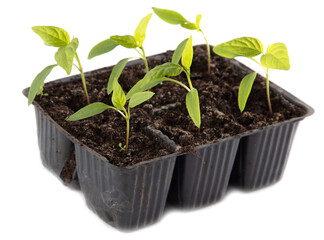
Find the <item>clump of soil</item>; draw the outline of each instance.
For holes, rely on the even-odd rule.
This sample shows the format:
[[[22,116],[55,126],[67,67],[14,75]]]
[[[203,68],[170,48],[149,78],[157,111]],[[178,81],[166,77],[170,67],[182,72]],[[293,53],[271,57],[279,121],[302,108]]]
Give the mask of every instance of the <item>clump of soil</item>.
[[[76,167],[75,152],[74,150],[70,157],[66,162],[60,174],[60,178],[63,180],[64,184],[68,185],[69,184],[72,182],[73,178],[74,171]]]

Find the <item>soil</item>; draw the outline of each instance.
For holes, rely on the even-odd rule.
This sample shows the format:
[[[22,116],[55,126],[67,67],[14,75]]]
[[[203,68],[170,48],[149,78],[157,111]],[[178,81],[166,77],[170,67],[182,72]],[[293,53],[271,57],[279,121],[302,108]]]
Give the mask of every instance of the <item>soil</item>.
[[[108,110],[101,114],[84,120],[72,122],[65,121],[65,119],[78,109],[58,102],[52,101],[48,98],[43,97],[41,101],[42,105],[51,116],[56,121],[71,134],[81,142],[94,150],[106,158],[107,158],[110,163],[122,167],[135,164],[139,162],[166,155],[172,153],[166,148],[165,144],[158,139],[143,133],[149,121],[145,120],[150,118],[146,112],[139,108],[137,108],[131,111],[129,147],[127,153],[119,147],[119,143],[125,144],[126,132],[126,122],[120,114],[112,110]],[[48,91],[48,94],[60,94],[60,92],[53,93],[55,92]]]
[[[72,182],[73,178],[74,171],[76,167],[75,152],[74,150],[70,157],[66,162],[60,174],[60,178],[63,180],[64,184],[68,185],[69,184]]]
[[[284,121],[292,118],[301,116],[305,114],[305,110],[289,102],[282,97],[277,95],[272,90],[270,92],[273,114],[269,115],[266,93],[265,78],[258,74],[252,89],[244,112],[242,114],[238,107],[237,101],[239,85],[241,80],[250,71],[244,71],[215,54],[212,54],[211,69],[211,74],[207,75],[207,60],[204,46],[195,46],[193,63],[191,69],[191,78],[193,86],[198,89],[200,99],[201,115],[202,122],[200,131],[195,127],[186,110],[185,102],[186,90],[177,84],[166,82],[162,83],[159,88],[155,87],[153,90],[157,94],[143,107],[148,109],[154,106],[160,109],[151,112],[154,116],[154,126],[183,147],[182,151],[190,150],[190,146],[196,146],[214,142],[219,139],[245,132],[254,129],[258,129]],[[184,73],[183,73],[174,78],[186,84],[187,84],[187,79]],[[171,105],[171,109],[166,110],[162,110],[160,106]],[[172,57],[172,51],[168,54]],[[171,104],[175,102],[179,104]]]
[[[182,147],[181,151],[188,151],[199,145],[214,142],[220,139],[250,130],[278,123],[305,114],[305,110],[290,103],[282,97],[270,91],[273,115],[269,117],[265,87],[265,79],[258,75],[254,84],[244,112],[240,113],[237,103],[238,88],[241,80],[247,73],[223,58],[218,56],[212,52],[211,71],[209,76],[206,71],[207,67],[206,50],[205,46],[195,46],[194,51],[194,57],[191,69],[191,77],[193,86],[199,90],[202,123],[200,133],[188,115],[185,104],[186,90],[177,84],[166,82],[160,84],[151,90],[157,94],[147,102],[133,109],[131,113],[131,122],[130,147],[127,154],[119,148],[118,144],[125,142],[126,121],[116,112],[112,110],[108,110],[101,114],[85,120],[73,122],[68,122],[64,120],[87,103],[84,94],[81,81],[76,81],[66,84],[58,84],[57,86],[45,87],[43,91],[49,95],[41,98],[37,97],[36,101],[45,109],[54,120],[82,142],[108,159],[110,163],[122,167],[132,165],[142,161],[172,153],[160,140],[145,133],[144,129],[150,124],[164,133],[178,145]],[[106,93],[106,89],[109,73],[98,70],[91,76],[86,78],[88,91],[91,102],[101,101],[107,104],[111,104],[110,99]],[[120,77],[119,81],[126,92],[139,80],[145,75],[145,68],[143,63],[125,68]],[[149,60],[150,69],[159,64],[170,61],[173,53],[169,50],[164,56],[157,58],[152,56]],[[188,85],[186,77],[183,73],[174,78]]]

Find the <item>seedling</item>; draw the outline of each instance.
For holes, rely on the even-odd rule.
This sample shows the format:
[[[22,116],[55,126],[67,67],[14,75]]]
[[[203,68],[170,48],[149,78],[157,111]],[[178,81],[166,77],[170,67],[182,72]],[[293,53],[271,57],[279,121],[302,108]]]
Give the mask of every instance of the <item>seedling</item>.
[[[130,109],[135,107],[140,104],[150,99],[155,93],[148,91],[143,91],[134,93],[131,98],[127,99],[125,94],[122,88],[118,82],[118,79],[122,71],[128,60],[129,59],[124,59],[119,61],[113,69],[108,82],[107,90],[108,96],[112,91],[112,102],[113,106],[110,106],[101,102],[96,102],[86,106],[75,113],[68,118],[67,117],[67,121],[75,121],[85,119],[101,113],[108,109],[112,109],[120,113],[122,117],[126,120],[126,144],[123,146],[121,142],[119,145],[120,149],[127,152],[128,148],[130,128]],[[129,100],[127,110],[125,106],[127,100]]]
[[[192,86],[190,75],[190,67],[192,63],[193,56],[192,37],[189,38],[181,42],[176,49],[173,55],[171,62],[165,63],[154,68],[147,73],[142,80],[138,81],[128,93],[126,96],[126,99],[132,98],[136,93],[150,89],[164,81],[170,81],[176,83],[185,88],[188,92],[186,95],[186,106],[189,114],[195,125],[200,129],[201,122],[199,101],[198,90]],[[181,72],[185,73],[187,78],[189,87],[179,81],[173,79],[165,76],[178,76]],[[182,67],[179,63],[181,57]]]
[[[79,43],[78,38],[73,38],[70,42],[70,37],[68,33],[63,29],[58,27],[50,26],[34,26],[32,29],[35,33],[39,35],[46,45],[54,47],[59,47],[55,55],[56,64],[48,66],[41,71],[36,77],[33,81],[29,90],[28,97],[28,106],[32,103],[37,95],[43,95],[43,87],[46,77],[50,74],[54,67],[59,66],[65,70],[68,75],[71,73],[73,65],[80,71],[83,86],[87,101],[87,104],[90,104],[82,66],[81,65],[78,55],[76,51],[78,47]],[[78,65],[73,64],[74,60],[75,59]]]
[[[191,30],[197,30],[197,32],[201,32],[206,42],[208,61],[208,74],[210,74],[210,64],[211,60],[210,53],[210,49],[209,44],[206,37],[204,33],[200,27],[201,15],[197,13],[196,19],[196,23],[193,23],[184,18],[181,14],[175,11],[164,9],[157,8],[153,7],[153,10],[157,16],[169,24],[180,25],[184,28]]]
[[[99,55],[110,52],[111,51],[116,47],[120,45],[126,48],[133,49],[134,49],[139,53],[140,57],[144,62],[146,69],[148,73],[149,69],[145,53],[143,46],[143,43],[145,39],[146,29],[152,15],[153,14],[149,14],[142,19],[138,25],[135,31],[134,36],[130,35],[126,35],[122,36],[116,35],[110,37],[110,38],[103,41],[99,43],[91,49],[91,50],[88,56],[88,60]]]
[[[272,110],[270,98],[269,81],[269,69],[289,70],[290,68],[289,58],[287,48],[284,43],[276,43],[271,45],[267,47],[266,53],[263,53],[263,45],[260,40],[250,37],[244,37],[240,38],[237,38],[227,42],[218,45],[214,47],[213,51],[217,54],[221,56],[229,58],[233,58],[239,56],[247,57],[260,65],[263,69],[266,75],[266,89],[268,105],[270,115],[272,115]],[[243,112],[245,108],[246,103],[250,93],[255,79],[258,72],[252,72],[243,78],[240,84],[238,96],[238,103],[240,111]],[[259,55],[262,54],[259,61],[253,58],[254,57]]]
[[[118,144],[118,145],[120,149],[120,151],[126,151],[126,145],[122,146],[124,145],[121,143]]]

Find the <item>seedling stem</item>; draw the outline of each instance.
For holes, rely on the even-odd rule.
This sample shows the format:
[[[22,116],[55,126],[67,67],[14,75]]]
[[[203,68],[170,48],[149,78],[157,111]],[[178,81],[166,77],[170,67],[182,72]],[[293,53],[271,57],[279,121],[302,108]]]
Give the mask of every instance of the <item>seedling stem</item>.
[[[270,95],[269,80],[269,68],[267,68],[266,71],[266,77],[267,75],[266,82],[267,98],[269,110],[269,114],[272,115],[272,108],[270,99]]]
[[[208,41],[205,35],[201,29],[199,31],[201,32],[206,42],[207,53],[208,59],[208,74],[210,74],[210,66],[211,62],[210,49]]]
[[[79,67],[76,68],[80,71],[82,82],[83,87],[86,97],[87,103],[89,106],[90,102],[87,90],[85,79],[83,69],[78,56],[77,53],[75,53],[75,57],[78,63]]]

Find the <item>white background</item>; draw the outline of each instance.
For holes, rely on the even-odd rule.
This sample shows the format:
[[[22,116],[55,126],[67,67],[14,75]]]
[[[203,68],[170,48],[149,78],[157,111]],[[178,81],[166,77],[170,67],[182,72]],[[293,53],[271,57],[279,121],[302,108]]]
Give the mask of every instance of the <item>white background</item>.
[[[0,239],[165,239],[169,238],[192,239],[202,238],[213,239],[324,239],[324,199],[323,114],[323,102],[324,80],[322,75],[324,63],[323,13],[322,0],[297,1],[251,1],[247,0],[241,1],[177,1],[173,0],[155,1],[96,1],[60,1],[13,0],[0,2],[1,49],[0,53],[1,83],[0,88],[1,120],[0,211]],[[51,25],[63,27],[73,36],[78,37],[80,42],[78,52],[85,71],[114,64],[122,58],[137,54],[131,51],[118,48],[108,54],[89,61],[87,55],[90,49],[97,43],[115,34],[132,34],[141,18],[151,12],[151,6],[176,10],[193,22],[197,13],[202,14],[201,27],[212,45],[243,36],[251,36],[259,38],[265,46],[277,42],[283,42],[287,45],[290,57],[291,71],[271,71],[271,80],[284,88],[315,108],[315,114],[301,122],[298,129],[284,176],[280,182],[263,190],[247,193],[233,190],[219,203],[202,209],[190,211],[169,210],[160,221],[152,226],[130,233],[119,232],[103,222],[86,207],[85,201],[80,192],[71,190],[62,184],[42,166],[37,145],[36,127],[33,107],[27,107],[27,100],[21,94],[22,89],[29,86],[36,75],[46,66],[54,63],[54,54],[56,49],[45,46],[40,39],[30,28],[35,25]],[[147,55],[163,52],[169,49],[174,49],[180,41],[192,34],[195,44],[204,43],[203,38],[198,33],[167,24],[153,15],[147,31],[147,37],[144,44]],[[48,80],[64,77],[66,72],[58,68],[51,73]],[[253,68],[258,68],[252,62],[247,63]],[[78,74],[75,70],[71,74]]]

